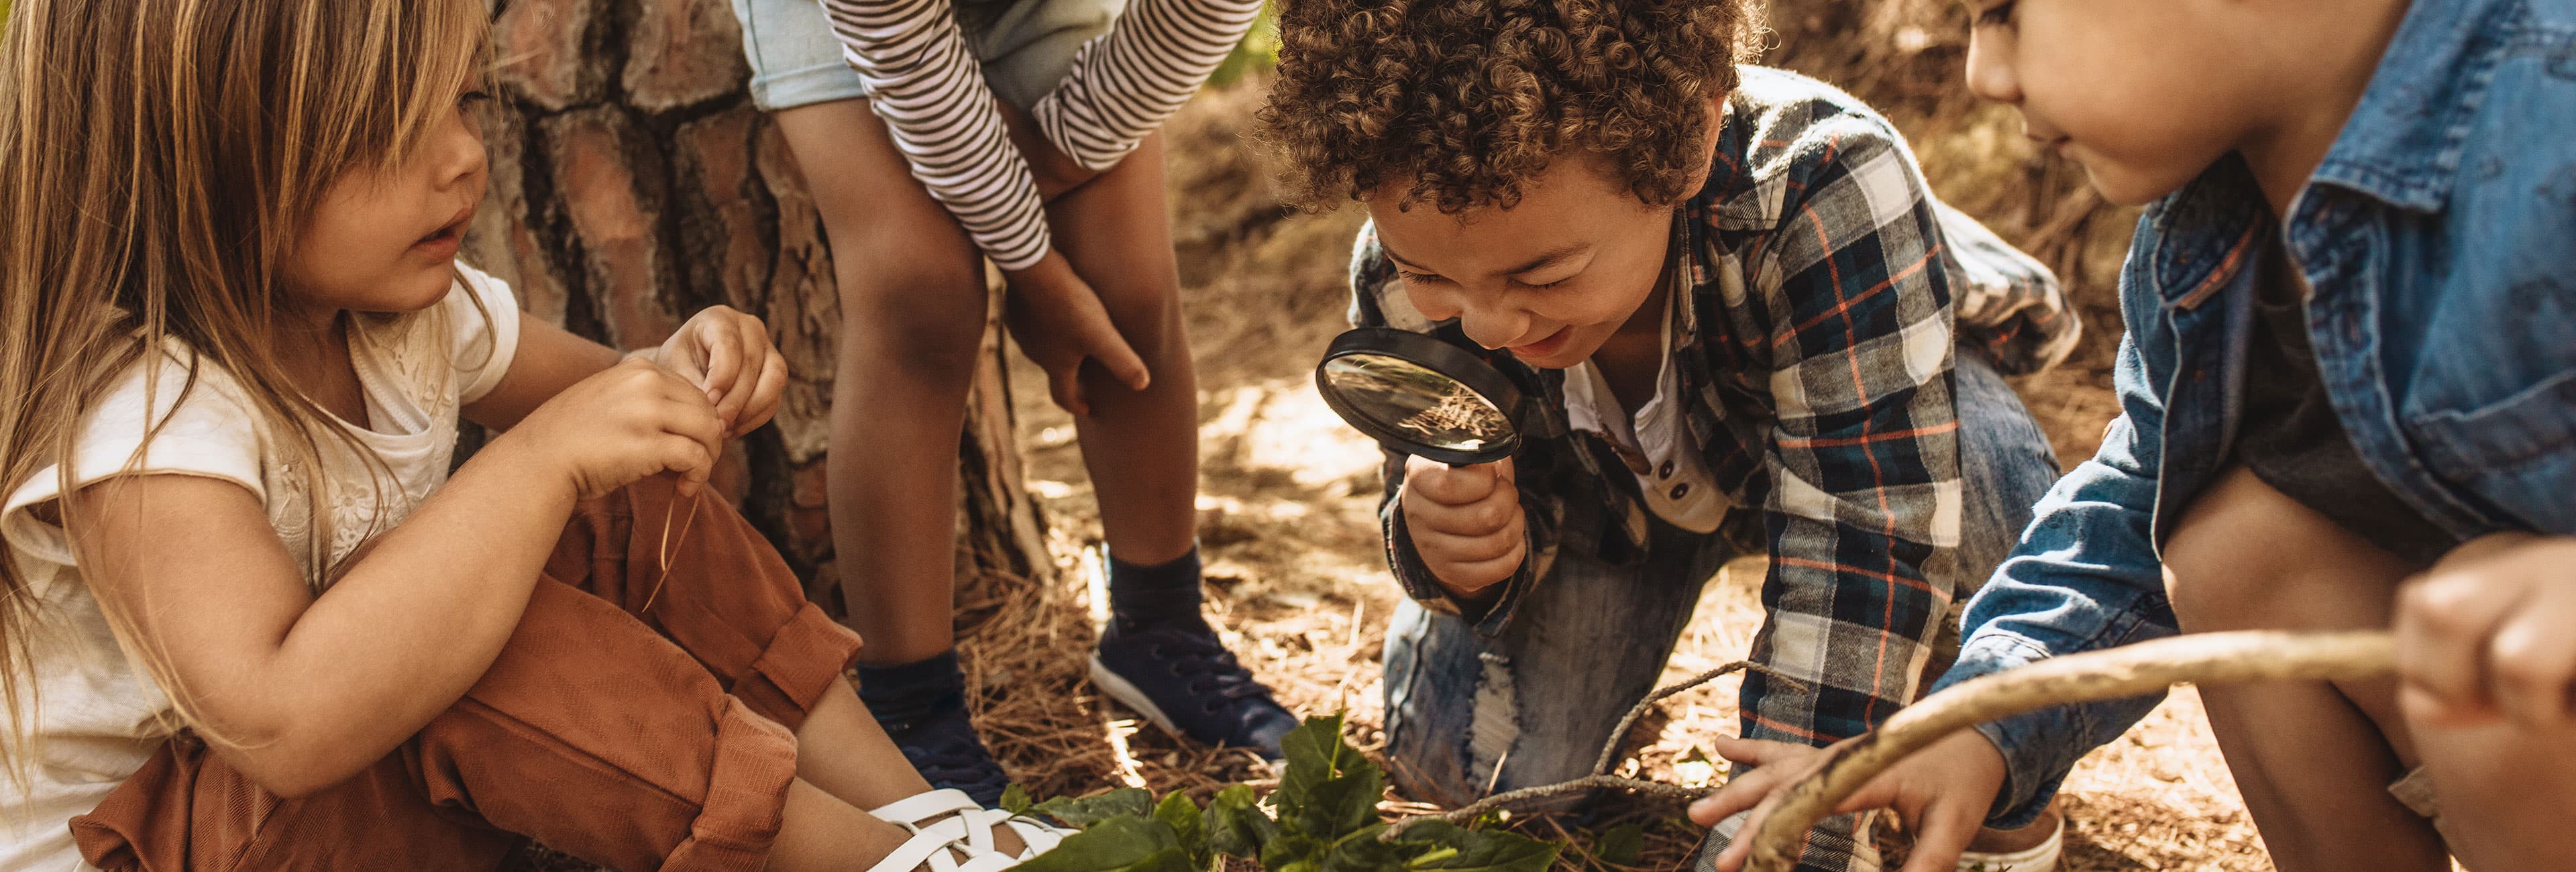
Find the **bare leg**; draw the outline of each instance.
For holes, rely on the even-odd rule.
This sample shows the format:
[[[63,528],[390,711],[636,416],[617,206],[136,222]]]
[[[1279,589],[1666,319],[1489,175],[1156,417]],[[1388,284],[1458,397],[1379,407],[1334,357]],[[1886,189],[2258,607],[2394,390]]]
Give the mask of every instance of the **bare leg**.
[[[2221,750],[2278,868],[2285,870],[2447,870],[2446,848],[2431,826],[2385,791],[2413,762],[2413,746],[2397,713],[2392,680],[2353,683],[2287,682],[2205,687],[2200,691]],[[2398,584],[2416,568],[2365,541],[2238,468],[2225,473],[2188,508],[2166,548],[2169,596],[2184,632],[2244,629],[2360,629],[2389,627]]]
[[[807,177],[831,243],[842,310],[829,457],[830,511],[837,565],[852,627],[868,640],[860,661],[878,666],[916,662],[952,648],[955,456],[989,298],[977,249],[949,214],[914,180],[882,123],[861,99],[784,109],[774,115]]]
[[[1086,465],[1094,486],[1109,547],[1122,561],[1142,565],[1165,563],[1186,553],[1194,542],[1197,450],[1197,385],[1178,300],[1179,282],[1165,199],[1162,136],[1150,136],[1114,168],[1058,199],[1047,208],[1060,250],[1099,295],[1117,327],[1147,365],[1153,376],[1147,391],[1132,391],[1092,364],[1086,364],[1084,386],[1093,414],[1075,419]]]
[[[2441,809],[2441,827],[2466,866],[2478,872],[2561,872],[2576,868],[2576,778],[2576,729],[2545,733],[2504,721],[2466,728],[2420,726],[2426,765]]]
[[[860,808],[876,808],[932,788],[910,765],[846,683],[836,681],[812,707],[796,735],[798,743],[797,778]]]
[[[810,709],[802,726],[795,732],[798,742],[797,777],[799,786],[811,786],[856,809],[873,809],[931,789],[866,709],[845,680],[832,684]],[[1016,833],[1006,827],[993,830],[997,849],[1014,856],[1025,846]]]
[[[910,839],[910,834],[893,824],[875,818],[800,778],[789,785],[779,830],[773,842],[767,868],[773,872],[801,872],[805,870],[864,870]]]

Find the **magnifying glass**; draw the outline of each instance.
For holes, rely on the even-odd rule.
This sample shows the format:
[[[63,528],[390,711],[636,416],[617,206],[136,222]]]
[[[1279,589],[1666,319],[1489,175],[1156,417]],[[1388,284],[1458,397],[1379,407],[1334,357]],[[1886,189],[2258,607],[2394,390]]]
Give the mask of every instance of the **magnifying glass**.
[[[1392,328],[1366,327],[1344,332],[1332,342],[1316,371],[1317,388],[1328,406],[1345,421],[1390,449],[1453,465],[1483,464],[1509,457],[1520,445],[1523,395],[1501,371],[1468,350],[1434,336]]]

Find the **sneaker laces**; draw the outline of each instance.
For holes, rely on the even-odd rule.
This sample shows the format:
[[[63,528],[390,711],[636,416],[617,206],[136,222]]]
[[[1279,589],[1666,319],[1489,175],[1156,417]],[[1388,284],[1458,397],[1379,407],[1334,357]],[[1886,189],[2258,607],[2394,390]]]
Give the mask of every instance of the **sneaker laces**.
[[[1174,676],[1188,680],[1191,695],[1202,700],[1227,700],[1270,699],[1270,692],[1251,675],[1203,623],[1196,627],[1179,624],[1139,626],[1121,623],[1116,635],[1132,638],[1158,661],[1164,663]],[[1214,713],[1213,705],[1202,705],[1205,712]]]

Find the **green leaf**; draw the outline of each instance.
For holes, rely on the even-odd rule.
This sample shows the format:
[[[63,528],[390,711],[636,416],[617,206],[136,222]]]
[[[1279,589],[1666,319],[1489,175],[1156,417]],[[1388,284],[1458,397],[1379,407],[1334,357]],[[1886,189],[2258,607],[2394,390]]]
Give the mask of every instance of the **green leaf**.
[[[1057,797],[1035,804],[1030,810],[1050,816],[1070,827],[1086,828],[1105,820],[1121,816],[1148,817],[1155,803],[1149,791],[1135,788],[1119,788],[1100,795],[1074,798]]]
[[[1284,831],[1264,844],[1259,860],[1266,872],[1317,872],[1322,855],[1329,847],[1328,843],[1300,833]]]
[[[1158,851],[1141,861],[1126,868],[1123,872],[1200,872],[1202,867],[1193,865],[1189,850],[1180,844]]]
[[[1305,803],[1299,806],[1281,806],[1282,822],[1287,827],[1321,839],[1337,840],[1353,832],[1378,822],[1376,806],[1384,794],[1383,777],[1374,765],[1360,759],[1357,766],[1341,776],[1327,780],[1308,789]]]
[[[1387,827],[1379,823],[1359,828],[1337,840],[1325,854],[1319,872],[1405,872],[1408,857],[1420,852],[1420,846],[1380,841],[1378,837]]]
[[[1208,848],[1205,825],[1201,809],[1184,794],[1175,792],[1164,799],[1153,811],[1152,817],[1172,828],[1180,845],[1188,850],[1190,861],[1197,866],[1204,867],[1213,856]]]
[[[1171,828],[1162,821],[1120,814],[1101,819],[1085,830],[1068,836],[1056,847],[1015,867],[1032,872],[1192,872],[1187,856]]]
[[[1270,801],[1275,808],[1285,809],[1302,806],[1313,786],[1331,778],[1337,773],[1334,763],[1344,744],[1340,738],[1341,717],[1337,716],[1311,717],[1282,738],[1282,746],[1285,762],[1279,785],[1271,794]]]
[[[1644,841],[1644,828],[1641,824],[1632,822],[1607,831],[1594,843],[1593,856],[1602,863],[1617,866],[1635,866],[1640,862]]]
[[[1001,796],[999,807],[1015,815],[1025,814],[1032,808],[1032,801],[1027,792],[1019,785],[1015,783],[1009,785]]]
[[[1270,796],[1271,805],[1280,810],[1280,821],[1286,828],[1329,842],[1376,821],[1375,806],[1383,794],[1384,774],[1341,738],[1342,719],[1337,716],[1310,718],[1283,739],[1286,764],[1278,789]]]
[[[1398,843],[1417,846],[1422,851],[1407,867],[1418,872],[1546,872],[1559,856],[1561,846],[1506,832],[1469,830],[1437,820],[1426,820],[1408,828]],[[1455,854],[1441,854],[1440,848],[1455,849]]]
[[[1238,784],[1225,788],[1214,796],[1204,813],[1204,829],[1209,846],[1214,852],[1249,859],[1261,859],[1266,844],[1281,831],[1270,815],[1259,807],[1249,786]]]

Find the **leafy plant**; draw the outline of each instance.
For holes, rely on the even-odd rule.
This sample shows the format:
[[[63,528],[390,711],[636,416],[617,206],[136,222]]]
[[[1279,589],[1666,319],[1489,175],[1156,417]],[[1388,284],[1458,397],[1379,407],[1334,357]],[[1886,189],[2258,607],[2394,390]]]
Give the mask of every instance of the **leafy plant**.
[[[1283,741],[1287,761],[1277,789],[1263,803],[1244,784],[1224,788],[1203,808],[1182,793],[1155,802],[1145,790],[1129,788],[1083,798],[1058,798],[1034,803],[1016,787],[1004,796],[1003,806],[1014,811],[1044,814],[1081,830],[1054,849],[1019,865],[1022,872],[1197,872],[1222,869],[1225,856],[1255,861],[1268,872],[1544,872],[1555,861],[1561,847],[1511,833],[1479,830],[1436,819],[1414,820],[1394,836],[1375,808],[1384,790],[1384,773],[1341,739],[1341,717],[1309,718]]]

